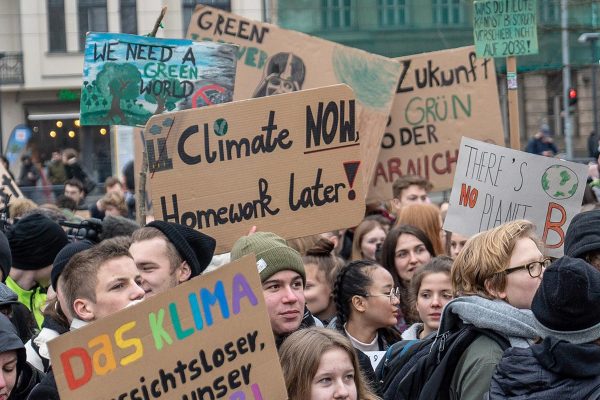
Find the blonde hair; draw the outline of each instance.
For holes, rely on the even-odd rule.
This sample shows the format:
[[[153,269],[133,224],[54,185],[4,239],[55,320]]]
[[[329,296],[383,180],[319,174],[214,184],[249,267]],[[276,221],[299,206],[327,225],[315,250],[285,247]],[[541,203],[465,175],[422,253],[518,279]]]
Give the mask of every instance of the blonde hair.
[[[120,193],[114,192],[109,192],[104,195],[100,201],[104,209],[108,206],[112,206],[116,208],[120,212],[121,216],[128,216],[128,210],[124,198]]]
[[[321,358],[324,353],[333,349],[340,349],[348,355],[354,367],[354,380],[357,392],[357,399],[364,400],[380,400],[377,396],[372,393],[360,370],[358,359],[354,349],[348,338],[333,330],[325,328],[308,328],[299,330],[291,334],[284,342],[279,350],[279,354],[288,393],[289,400],[310,400],[311,383],[318,370]]]
[[[451,274],[452,285],[455,296],[476,295],[494,300],[495,296],[486,287],[486,281],[493,291],[503,291],[506,284],[506,275],[505,271],[509,265],[511,255],[518,240],[522,238],[530,238],[539,246],[535,232],[535,227],[531,222],[524,220],[515,220],[479,234],[471,238],[453,263]]]
[[[27,198],[16,198],[10,201],[8,208],[9,208],[9,214],[11,218],[20,218],[26,213],[31,210],[35,209],[38,207],[36,203],[31,200]]]
[[[385,230],[379,222],[375,220],[371,219],[365,219],[355,228],[354,235],[352,245],[352,250],[350,260],[353,261],[360,260],[364,258],[362,254],[361,245],[363,237],[368,233],[378,228],[383,230],[385,233]]]
[[[441,221],[441,214],[439,209],[437,206],[430,204],[413,204],[402,207],[399,214],[396,222],[396,226],[403,225],[410,225],[421,229],[427,236],[430,240],[436,253],[431,256],[436,256],[444,254],[444,246],[440,234],[442,230]]]

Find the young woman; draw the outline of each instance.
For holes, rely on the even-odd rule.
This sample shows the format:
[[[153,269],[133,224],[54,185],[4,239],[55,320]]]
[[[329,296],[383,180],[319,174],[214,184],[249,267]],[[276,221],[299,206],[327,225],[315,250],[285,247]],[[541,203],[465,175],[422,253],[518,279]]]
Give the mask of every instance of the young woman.
[[[453,232],[447,232],[447,237],[449,238],[448,243],[448,249],[447,254],[454,259],[456,259],[461,251],[464,247],[469,238],[468,236],[464,236],[460,234]]]
[[[452,258],[445,256],[439,256],[434,258],[415,274],[411,282],[410,291],[411,300],[414,304],[414,308],[421,321],[410,326],[402,335],[403,340],[423,339],[437,332],[440,323],[443,307],[453,298],[452,289],[452,285],[450,277],[452,262]]]
[[[434,256],[440,255],[444,254],[445,232],[442,228],[442,219],[440,211],[437,206],[430,204],[414,204],[402,208],[399,214],[396,222],[396,226],[403,225],[410,225],[419,228],[426,234],[433,246],[434,250]]]
[[[376,260],[376,256],[377,246],[382,244],[386,237],[386,232],[379,222],[371,219],[365,219],[357,226],[354,232],[352,247],[351,261],[361,260],[362,259],[374,261]]]
[[[357,357],[349,340],[342,335],[332,330],[321,328],[309,328],[297,331],[289,336],[280,348],[279,354],[288,393],[289,400],[330,400],[337,399],[360,400],[378,400],[379,398],[372,393],[360,372]]]
[[[381,255],[382,259],[382,266],[389,271],[393,278],[395,287],[399,288],[400,298],[400,313],[397,320],[396,328],[401,332],[407,329],[408,325],[418,321],[418,317],[412,312],[412,308],[409,299],[408,289],[411,281],[417,269],[430,261],[435,254],[432,244],[424,232],[417,228],[409,225],[400,225],[391,230],[383,243]]]
[[[334,244],[328,239],[322,238],[317,242],[315,246],[308,250],[303,258],[303,261],[306,274],[306,284],[304,291],[306,305],[312,314],[320,320],[326,327],[330,323],[335,316],[336,312],[335,303],[333,297],[333,288],[337,274],[343,266],[342,260],[333,254]]]
[[[339,272],[335,285],[334,294],[337,310],[336,328],[345,333],[355,347],[363,352],[386,350],[388,346],[400,340],[400,334],[394,328],[399,312],[399,302],[398,293],[391,274],[384,268],[372,261],[362,260],[350,263]]]

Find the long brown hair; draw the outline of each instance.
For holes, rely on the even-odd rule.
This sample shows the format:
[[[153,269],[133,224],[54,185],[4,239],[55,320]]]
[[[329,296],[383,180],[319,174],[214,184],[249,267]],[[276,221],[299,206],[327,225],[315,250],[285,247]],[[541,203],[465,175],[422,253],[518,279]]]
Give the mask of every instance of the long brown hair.
[[[333,330],[324,328],[307,328],[292,333],[284,342],[279,350],[279,354],[288,393],[289,400],[310,400],[311,383],[318,370],[321,358],[324,353],[333,349],[340,349],[347,353],[354,367],[354,379],[357,392],[357,399],[364,400],[378,400],[379,398],[371,392],[360,370],[358,359],[350,341],[341,334]]]

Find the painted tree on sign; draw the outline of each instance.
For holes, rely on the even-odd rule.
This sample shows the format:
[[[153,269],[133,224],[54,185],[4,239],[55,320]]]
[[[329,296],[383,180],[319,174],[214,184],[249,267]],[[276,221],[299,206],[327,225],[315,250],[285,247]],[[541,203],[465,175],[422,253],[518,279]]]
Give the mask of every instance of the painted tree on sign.
[[[122,108],[121,102],[134,101],[139,94],[139,88],[141,79],[141,75],[137,67],[131,64],[126,64],[106,63],[101,71],[97,74],[96,85],[106,99],[110,99],[111,103],[110,108],[106,116],[109,121],[114,121],[118,123],[125,124],[127,120]]]
[[[170,95],[171,90],[164,91],[162,89],[158,95],[152,88],[157,84],[163,87],[175,88],[179,85],[179,81],[177,79],[161,80],[155,80],[153,79],[146,84],[147,92],[144,97],[145,100],[153,104],[157,104],[157,108],[154,112],[155,115],[163,113],[165,110],[170,111],[174,110],[176,107],[176,103],[182,99]]]

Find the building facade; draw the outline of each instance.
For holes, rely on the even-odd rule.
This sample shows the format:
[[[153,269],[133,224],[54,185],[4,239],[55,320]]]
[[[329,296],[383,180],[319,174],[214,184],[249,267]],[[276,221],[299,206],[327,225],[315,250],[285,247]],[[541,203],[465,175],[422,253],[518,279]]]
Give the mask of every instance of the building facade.
[[[298,30],[346,45],[389,57],[397,57],[469,45],[473,45],[473,0],[269,0],[269,5],[272,10],[270,21],[288,29]],[[548,124],[552,131],[556,132],[559,145],[564,140],[562,114],[562,65],[560,0],[537,0],[539,55],[518,57],[520,109],[520,128],[523,146],[528,138],[543,124]],[[576,89],[578,100],[576,105],[572,107],[574,126],[576,156],[587,156],[586,140],[593,128],[591,69],[592,58],[589,44],[579,43],[577,39],[583,32],[598,32],[600,28],[600,0],[568,0],[569,45],[572,74],[572,87]],[[499,90],[505,122],[507,117],[505,73],[504,59],[495,59],[499,76]]]
[[[57,149],[73,148],[79,151],[84,168],[100,183],[108,176],[120,173],[116,152],[118,130],[107,126],[79,126],[79,106],[82,78],[85,35],[87,31],[144,34],[151,32],[162,7],[167,5],[167,12],[157,37],[184,38],[190,18],[196,4],[206,4],[225,9],[255,19],[262,19],[262,0],[0,0],[0,125],[2,153],[11,156],[11,171],[18,177],[20,160],[17,155],[24,152],[30,153],[35,161],[43,165]]]

